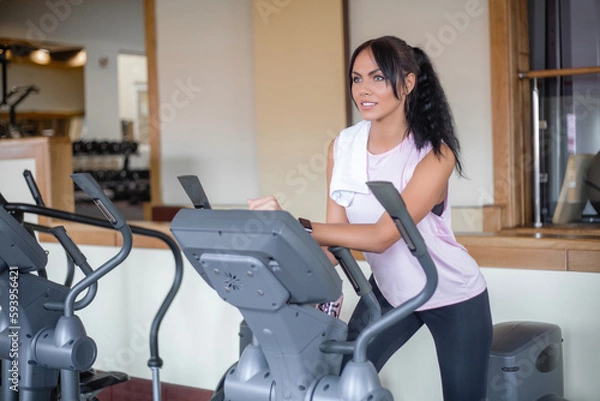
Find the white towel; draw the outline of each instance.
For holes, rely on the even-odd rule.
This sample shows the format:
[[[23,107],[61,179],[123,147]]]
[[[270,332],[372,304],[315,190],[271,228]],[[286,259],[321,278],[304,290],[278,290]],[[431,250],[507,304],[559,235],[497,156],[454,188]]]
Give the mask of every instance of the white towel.
[[[369,189],[366,184],[367,180],[367,144],[370,127],[370,121],[361,121],[355,125],[344,130],[340,133],[336,140],[334,148],[334,164],[329,191],[330,196],[335,202],[344,207],[350,206],[356,192],[365,194],[369,193]]]

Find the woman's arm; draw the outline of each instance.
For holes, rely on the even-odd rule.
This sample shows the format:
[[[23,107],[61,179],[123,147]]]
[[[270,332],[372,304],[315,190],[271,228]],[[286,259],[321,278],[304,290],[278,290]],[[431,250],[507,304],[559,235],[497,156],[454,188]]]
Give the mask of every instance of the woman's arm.
[[[432,150],[422,159],[416,167],[412,177],[401,193],[402,197],[413,220],[418,224],[436,205],[445,200],[448,189],[448,182],[455,166],[455,157],[452,151],[445,144],[440,147],[441,155],[438,157]]]
[[[313,223],[313,235],[319,244],[326,246],[337,245],[360,251],[382,253],[400,239],[400,235],[393,221],[387,212],[374,224],[348,224],[344,208],[328,197],[327,209],[328,217],[327,224]],[[407,206],[408,212],[416,223],[420,222],[433,208],[437,204],[443,201],[446,197],[448,180],[454,168],[455,159],[453,154],[447,146],[443,145],[441,149],[441,157],[436,156],[432,150],[421,160],[415,169],[413,176],[402,192],[402,196]],[[329,185],[333,164],[333,149],[330,145],[327,172]],[[342,212],[344,218],[339,217]]]
[[[326,174],[327,191],[326,214],[326,223],[343,224],[347,224],[349,223],[345,209],[334,201],[329,195],[332,173],[334,165],[334,153],[335,139],[330,142],[328,150],[328,154]]]
[[[330,144],[328,152],[327,171],[327,189],[328,191],[326,213],[326,224],[317,223],[313,223],[313,236],[317,242],[323,246],[341,246],[359,251],[376,252],[382,252],[398,240],[400,236],[391,218],[385,213],[376,224],[349,224],[347,217],[345,208],[336,203],[329,195],[329,190],[334,163],[334,140]]]
[[[383,252],[400,239],[400,234],[388,213],[384,213],[375,224],[349,224],[345,210],[327,195],[326,223],[313,223],[313,236],[318,243],[323,246],[340,246],[359,251],[379,253]],[[440,158],[431,151],[422,159],[416,167],[413,176],[401,193],[409,213],[417,225],[435,206],[446,198],[448,180],[454,168],[455,160],[453,153],[447,146],[442,145]],[[281,209],[274,195],[261,198],[248,200],[250,209],[271,210]],[[327,169],[327,178],[328,194],[334,162],[332,141],[329,147]]]

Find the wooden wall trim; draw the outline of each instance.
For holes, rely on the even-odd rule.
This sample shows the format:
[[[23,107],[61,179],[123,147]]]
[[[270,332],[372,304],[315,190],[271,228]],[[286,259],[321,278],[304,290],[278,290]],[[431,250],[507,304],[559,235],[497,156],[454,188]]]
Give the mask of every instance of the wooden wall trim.
[[[570,68],[559,69],[543,70],[524,71],[519,74],[519,78],[526,78],[530,79],[535,78],[547,78],[554,77],[571,76],[592,74],[596,74],[600,73],[600,66],[594,66],[592,67]]]
[[[515,187],[515,196],[518,203],[515,215],[516,225],[521,226],[532,223],[531,180],[533,166],[531,154],[532,142],[530,95],[530,81],[519,79],[519,72],[529,69],[529,28],[527,1],[513,0],[513,32],[514,40],[513,55],[515,55],[515,64],[511,72],[512,82],[514,86],[513,108],[514,118],[514,133],[515,173],[513,179]]]
[[[347,73],[349,70],[350,58],[354,49],[351,49],[350,34],[350,16],[348,0],[342,0],[343,19],[344,41],[344,73]],[[346,125],[349,126],[353,125],[352,112],[354,105],[351,94],[349,89],[346,89]],[[344,81],[347,82],[347,79]]]
[[[499,233],[491,235],[457,235],[458,241],[463,244],[481,267],[517,268],[522,269],[571,271],[586,272],[600,272],[600,243],[598,234],[585,236],[553,235],[545,235],[541,237],[537,234],[517,234],[508,235]]]
[[[600,232],[587,230],[579,231],[575,229],[571,234],[550,232],[542,235],[538,233],[518,230],[512,233],[456,234],[457,241],[465,246],[481,267],[493,267],[593,272],[600,272]],[[78,244],[88,244],[117,247],[121,245],[121,237],[116,231],[86,226],[69,222],[59,222],[64,226],[71,237]],[[134,248],[167,249],[166,245],[161,241],[155,239],[134,235]],[[168,222],[131,222],[135,225],[162,232],[167,235],[172,236]],[[353,256],[358,260],[365,260],[364,253],[356,251],[352,251]],[[43,241],[56,242],[54,238],[44,236]],[[60,221],[53,221],[54,226]]]
[[[18,115],[20,119],[29,119],[44,120],[67,119],[77,117],[81,117],[85,116],[85,112],[82,109],[77,111],[19,111]],[[9,112],[0,112],[0,118],[9,118]]]
[[[529,110],[528,93],[529,83],[519,79],[519,71],[527,70],[529,62],[527,8],[526,3],[518,0],[490,0],[490,30],[491,62],[492,125],[494,172],[494,205],[503,208],[502,219],[502,227],[514,227],[526,224],[530,221],[530,185],[529,128]]]
[[[74,198],[73,183],[69,177],[72,172],[72,155],[71,142],[68,137],[32,137],[16,139],[0,139],[0,160],[19,159],[33,159],[35,163],[35,180],[46,206],[70,212],[74,212]],[[38,221],[42,224],[49,220],[41,215]],[[19,179],[24,180],[21,175]],[[15,172],[21,174],[23,172]]]
[[[508,188],[510,173],[510,138],[509,133],[512,129],[510,114],[510,88],[509,83],[510,55],[509,40],[510,36],[509,27],[509,5],[507,0],[490,0],[489,8],[490,28],[490,48],[495,50],[490,52],[491,78],[491,87],[493,158],[494,204],[507,210],[502,221],[502,226],[510,226],[512,222],[510,218],[512,211],[512,205]]]
[[[151,204],[153,205],[162,204],[161,171],[161,152],[158,86],[157,59],[156,28],[156,9],[155,0],[144,0],[144,15],[145,37],[145,43],[147,62],[149,115],[150,164]]]
[[[483,228],[482,226],[483,232],[499,232],[502,228],[502,221],[503,208],[498,206],[492,205],[484,205],[482,209]]]
[[[567,270],[566,255],[568,251],[562,250],[534,249],[517,249],[510,247],[503,248],[501,247],[496,248],[491,253],[489,247],[481,246],[473,246],[468,248],[470,254],[478,263],[482,267],[522,268],[537,270],[554,270],[563,271]]]
[[[600,258],[600,251],[573,250],[569,250],[567,254],[567,262],[568,270],[572,271],[591,272],[596,272],[599,270]]]

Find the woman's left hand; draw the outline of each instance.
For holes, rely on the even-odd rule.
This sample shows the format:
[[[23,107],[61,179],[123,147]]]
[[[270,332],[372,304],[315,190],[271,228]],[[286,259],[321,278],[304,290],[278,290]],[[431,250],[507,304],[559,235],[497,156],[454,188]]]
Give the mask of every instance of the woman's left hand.
[[[253,199],[248,199],[247,202],[250,210],[282,210],[281,206],[274,195],[267,196]]]

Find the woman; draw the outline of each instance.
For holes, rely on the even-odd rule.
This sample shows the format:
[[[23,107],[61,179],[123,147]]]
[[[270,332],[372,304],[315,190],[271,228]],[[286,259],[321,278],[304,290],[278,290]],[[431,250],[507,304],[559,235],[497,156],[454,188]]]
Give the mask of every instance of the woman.
[[[409,213],[419,228],[438,270],[439,282],[434,295],[414,313],[379,336],[369,345],[368,356],[378,370],[425,323],[434,338],[441,374],[445,401],[473,401],[486,399],[487,368],[492,336],[492,326],[486,283],[476,263],[455,239],[450,227],[450,210],[448,202],[448,182],[455,168],[462,176],[458,141],[455,135],[451,112],[438,78],[426,54],[395,37],[386,36],[365,42],[354,51],[350,62],[349,83],[354,102],[364,120],[342,132],[330,145],[327,174],[329,193],[327,201],[326,223],[312,223],[312,234],[317,242],[324,246],[336,245],[363,251],[373,273],[374,290],[384,313],[410,299],[422,289],[425,278],[421,268],[404,243],[392,219],[368,190],[365,181],[390,181],[401,193]],[[353,339],[367,324],[364,304],[359,303],[349,322],[349,338]],[[271,196],[247,201],[251,209],[281,209],[276,199]]]

